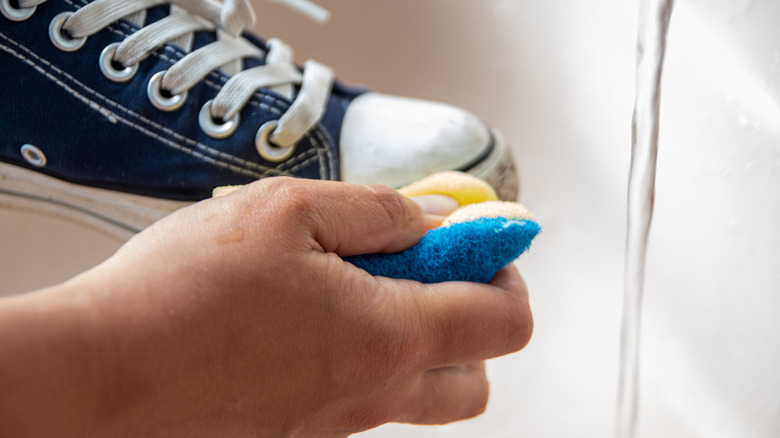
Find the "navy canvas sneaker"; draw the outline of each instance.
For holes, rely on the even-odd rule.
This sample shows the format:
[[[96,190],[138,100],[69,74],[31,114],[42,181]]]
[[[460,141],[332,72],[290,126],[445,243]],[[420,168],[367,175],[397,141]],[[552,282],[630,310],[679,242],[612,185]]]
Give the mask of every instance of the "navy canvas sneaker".
[[[464,170],[491,183],[503,199],[514,200],[518,190],[513,161],[501,137],[467,112],[447,105],[386,95],[348,87],[334,80],[330,69],[312,60],[296,67],[290,48],[277,39],[264,41],[245,32],[255,22],[250,0],[0,0],[0,122],[3,134],[0,143],[0,206],[22,207],[72,217],[126,237],[176,209],[209,196],[216,186],[244,184],[260,178],[279,175],[400,186],[441,170]],[[282,0],[315,17],[324,11],[304,0]]]

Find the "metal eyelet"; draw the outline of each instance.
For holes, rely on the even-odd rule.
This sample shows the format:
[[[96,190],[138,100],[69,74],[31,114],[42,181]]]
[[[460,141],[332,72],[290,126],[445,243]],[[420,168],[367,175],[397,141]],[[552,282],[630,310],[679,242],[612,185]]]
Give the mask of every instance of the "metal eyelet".
[[[217,139],[223,139],[232,135],[238,128],[240,121],[240,117],[237,112],[232,118],[221,123],[214,120],[211,111],[213,100],[208,100],[199,113],[199,123],[202,130],[210,137]]]
[[[129,81],[134,77],[138,70],[138,64],[120,68],[115,67],[116,62],[113,58],[120,43],[116,42],[110,44],[104,48],[100,55],[99,62],[99,66],[102,73],[111,81],[120,83]]]
[[[24,159],[30,164],[36,167],[41,168],[46,166],[47,162],[46,156],[40,149],[35,146],[31,144],[25,144],[21,147],[20,151]]]
[[[272,120],[263,124],[257,132],[255,142],[258,153],[266,160],[272,162],[280,162],[286,160],[293,154],[296,145],[284,146],[275,145],[269,141],[270,134],[275,130],[278,125],[278,121]]]
[[[72,52],[77,50],[83,46],[86,41],[86,37],[78,38],[72,38],[64,34],[62,28],[65,23],[73,14],[73,12],[66,11],[55,16],[52,20],[49,27],[49,35],[52,42],[58,49],[67,52]]]
[[[165,96],[161,86],[162,80],[167,70],[163,70],[153,75],[148,84],[147,89],[147,94],[150,101],[158,110],[170,112],[174,111],[182,107],[186,101],[188,94],[187,90],[180,94],[174,95]]]
[[[15,7],[13,4],[12,6],[10,0],[0,0],[0,12],[3,16],[9,20],[17,22],[23,21],[29,18],[33,15],[36,10],[37,6],[35,6],[28,8],[22,8],[18,7],[18,0]]]

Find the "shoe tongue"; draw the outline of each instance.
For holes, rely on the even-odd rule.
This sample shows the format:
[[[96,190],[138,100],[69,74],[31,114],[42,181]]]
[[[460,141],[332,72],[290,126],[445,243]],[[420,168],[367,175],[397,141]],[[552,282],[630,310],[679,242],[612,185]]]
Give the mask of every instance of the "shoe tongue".
[[[173,14],[186,12],[186,10],[176,5],[160,5],[140,12],[126,18],[127,20],[140,27],[151,24]],[[170,43],[180,48],[186,53],[196,50],[214,42],[218,39],[217,33],[213,31],[200,31],[193,33],[187,34],[170,41]],[[221,67],[221,70],[230,75],[238,74],[241,71],[242,65],[240,60],[237,60]]]
[[[139,27],[140,27],[145,23],[147,14],[145,10],[144,11],[140,11],[136,13],[125,18],[126,20]]]

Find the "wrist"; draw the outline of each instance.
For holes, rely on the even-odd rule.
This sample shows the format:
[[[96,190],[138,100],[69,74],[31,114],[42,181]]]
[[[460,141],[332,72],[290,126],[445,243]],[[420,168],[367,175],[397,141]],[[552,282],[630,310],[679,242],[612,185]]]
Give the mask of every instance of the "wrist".
[[[104,390],[106,380],[100,371],[106,350],[99,324],[100,318],[88,287],[88,276],[83,275],[73,280],[44,290],[0,300],[0,397],[0,429],[9,432],[9,436],[86,436],[96,427],[99,418],[98,409],[102,402],[99,396]]]

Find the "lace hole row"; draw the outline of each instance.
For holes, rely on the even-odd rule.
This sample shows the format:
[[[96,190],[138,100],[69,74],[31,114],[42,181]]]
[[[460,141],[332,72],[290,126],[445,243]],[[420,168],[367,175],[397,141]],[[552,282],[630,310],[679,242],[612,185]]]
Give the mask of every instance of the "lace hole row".
[[[13,4],[11,4],[11,0],[0,0],[0,13],[9,20],[17,22],[23,21],[31,17],[37,9],[37,5],[29,8],[23,8],[19,7],[18,0]]]
[[[150,80],[147,87],[147,92],[150,102],[159,110],[168,112],[177,110],[186,103],[187,92],[176,95],[166,95],[161,86],[162,78],[167,71],[162,71],[155,74]],[[116,67],[113,58],[119,43],[112,43],[105,47],[100,56],[99,65],[102,73],[109,79],[115,82],[126,82],[133,78],[139,69],[137,64],[121,68]],[[68,52],[76,51],[84,45],[86,38],[71,38],[64,33],[62,28],[67,19],[71,17],[74,13],[66,11],[55,16],[52,20],[49,27],[49,35],[52,42],[58,49]],[[6,9],[11,8],[9,0],[0,0],[0,5],[5,13]]]
[[[271,142],[269,137],[278,125],[278,121],[272,120],[263,124],[257,132],[255,141],[258,152],[263,158],[270,162],[279,162],[284,161],[290,157],[294,151],[294,145],[285,147],[276,145]],[[199,116],[199,124],[202,130],[209,136],[216,139],[224,139],[234,134],[240,123],[240,118],[239,114],[234,115],[230,120],[220,122],[215,120],[212,113],[213,100],[209,100],[201,109]]]
[[[269,137],[278,125],[278,121],[272,120],[265,123],[258,129],[255,139],[256,148],[261,157],[270,162],[280,162],[289,158],[294,153],[295,145],[285,146],[279,146],[272,143]],[[167,70],[163,70],[153,75],[147,86],[147,94],[150,101],[158,110],[169,112],[176,111],[184,105],[187,99],[188,92],[172,95],[161,87],[161,82]],[[212,101],[208,101],[201,109],[199,116],[199,125],[206,134],[215,139],[224,139],[234,134],[240,124],[240,116],[237,114],[229,120],[220,122],[215,121],[211,112]],[[112,43],[105,47],[100,56],[99,65],[102,73],[109,79],[115,82],[126,82],[133,78],[138,70],[138,65],[117,67],[113,58],[120,43]],[[86,43],[86,38],[73,38],[67,35],[63,29],[65,22],[72,16],[74,12],[62,12],[53,18],[49,27],[49,35],[52,42],[58,49],[67,52],[72,52],[81,48]],[[14,21],[21,21],[30,17],[35,11],[36,7],[28,8],[17,8],[10,4],[10,0],[0,0],[0,11],[7,18]]]
[[[278,121],[272,120],[263,124],[257,132],[255,139],[256,148],[261,157],[270,162],[281,162],[286,160],[294,153],[295,145],[281,146],[273,144],[269,138],[278,125]],[[224,121],[215,121],[212,112],[213,99],[205,103],[199,113],[198,121],[201,129],[210,137],[217,139],[227,138],[234,134],[240,125],[240,115],[236,114],[231,119]],[[186,91],[180,94],[169,96],[164,96],[161,86],[162,79],[166,70],[154,74],[147,85],[147,93],[150,100],[155,107],[163,111],[175,111],[185,104],[188,94]]]

